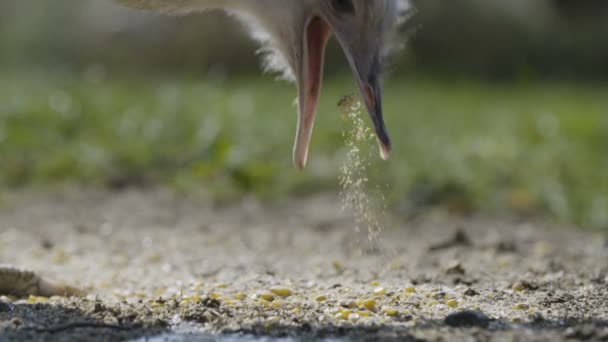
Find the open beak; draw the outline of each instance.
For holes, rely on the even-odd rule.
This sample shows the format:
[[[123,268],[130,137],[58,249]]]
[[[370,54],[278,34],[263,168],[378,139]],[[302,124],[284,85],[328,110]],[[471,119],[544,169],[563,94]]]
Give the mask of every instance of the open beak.
[[[298,98],[299,108],[298,125],[294,150],[294,165],[301,170],[306,166],[308,152],[315,120],[316,110],[322,86],[325,51],[332,32],[331,26],[321,17],[315,16],[307,23],[304,41],[305,47],[298,79],[299,99]],[[350,63],[358,83],[363,98],[371,118],[380,148],[380,155],[385,160],[389,158],[391,149],[391,143],[384,123],[382,109],[382,92],[380,78],[380,64],[378,58],[357,58],[350,49],[340,42]],[[370,54],[368,51],[362,55]]]

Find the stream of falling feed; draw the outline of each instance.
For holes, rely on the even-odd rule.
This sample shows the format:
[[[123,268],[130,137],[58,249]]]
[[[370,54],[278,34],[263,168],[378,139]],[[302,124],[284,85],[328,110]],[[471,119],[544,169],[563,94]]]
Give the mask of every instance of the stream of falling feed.
[[[375,143],[375,138],[373,130],[367,126],[363,117],[361,101],[351,95],[343,98],[338,105],[346,124],[342,134],[345,142],[346,150],[346,156],[340,170],[339,181],[341,188],[340,196],[342,203],[342,209],[351,213],[354,217],[356,233],[360,233],[367,229],[367,238],[372,245],[376,245],[378,237],[382,230],[382,225],[380,221],[380,215],[385,202],[383,194],[380,190],[372,196],[369,191],[370,187],[369,171],[372,159],[371,148]]]

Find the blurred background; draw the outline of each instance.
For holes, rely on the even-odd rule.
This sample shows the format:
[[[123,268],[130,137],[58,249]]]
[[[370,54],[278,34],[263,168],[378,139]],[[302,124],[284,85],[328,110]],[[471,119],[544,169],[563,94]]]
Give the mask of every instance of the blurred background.
[[[240,25],[222,13],[169,17],[124,9],[106,0],[70,0],[36,1],[4,0],[0,5],[0,184],[6,189],[75,185],[117,188],[166,185],[188,193],[202,193],[222,202],[250,194],[269,201],[324,191],[338,191],[338,170],[345,153],[341,132],[345,124],[335,106],[341,96],[354,92],[347,65],[335,43],[328,58],[327,79],[307,171],[299,174],[291,165],[291,152],[295,123],[295,86],[260,73],[256,47]],[[544,217],[593,229],[608,229],[608,2],[597,0],[417,0],[416,13],[401,35],[407,47],[393,57],[386,83],[386,120],[396,148],[390,163],[373,160],[372,183],[381,185],[395,212],[410,217],[430,208],[442,208],[458,215],[486,213]]]

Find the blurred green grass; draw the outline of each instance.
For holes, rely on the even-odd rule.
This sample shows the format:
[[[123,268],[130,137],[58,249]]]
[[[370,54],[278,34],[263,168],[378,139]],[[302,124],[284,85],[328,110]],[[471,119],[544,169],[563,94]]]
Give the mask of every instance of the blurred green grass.
[[[115,188],[167,184],[188,192],[203,191],[218,199],[229,199],[249,192],[270,200],[319,191],[338,191],[337,174],[345,153],[341,133],[344,125],[336,105],[341,96],[352,92],[351,79],[329,79],[325,86],[308,167],[304,173],[296,172],[290,163],[295,121],[295,88],[289,84],[273,81],[271,77],[234,80],[224,82],[166,77],[96,78],[94,72],[84,75],[62,72],[13,70],[4,73],[0,81],[0,183],[3,187],[44,186],[71,183]],[[420,77],[388,80],[385,91],[386,120],[394,142],[393,158],[386,164],[375,157],[371,175],[374,184],[379,184],[395,209],[410,214],[438,205],[459,213],[478,212],[509,212],[547,215],[564,222],[573,222],[585,227],[608,229],[608,85],[547,82],[488,83],[466,80],[442,80]]]

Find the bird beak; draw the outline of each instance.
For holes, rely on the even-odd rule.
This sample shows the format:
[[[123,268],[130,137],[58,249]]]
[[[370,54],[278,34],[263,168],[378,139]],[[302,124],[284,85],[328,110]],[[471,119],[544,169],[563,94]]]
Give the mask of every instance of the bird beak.
[[[334,31],[328,22],[321,17],[315,16],[307,23],[304,36],[304,47],[298,74],[299,108],[298,125],[294,150],[294,165],[301,170],[306,166],[310,142],[315,120],[316,110],[322,85],[325,52],[329,39]],[[391,142],[384,122],[382,108],[382,93],[380,61],[377,55],[376,49],[364,46],[358,47],[360,42],[348,43],[341,39],[339,32],[335,32],[337,39],[343,49],[355,76],[363,99],[372,121],[380,150],[380,156],[385,160],[389,158],[391,150]]]

